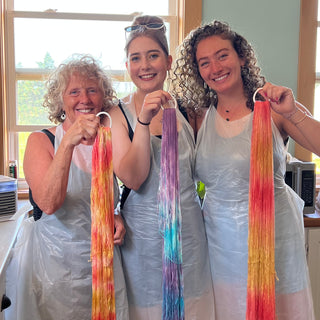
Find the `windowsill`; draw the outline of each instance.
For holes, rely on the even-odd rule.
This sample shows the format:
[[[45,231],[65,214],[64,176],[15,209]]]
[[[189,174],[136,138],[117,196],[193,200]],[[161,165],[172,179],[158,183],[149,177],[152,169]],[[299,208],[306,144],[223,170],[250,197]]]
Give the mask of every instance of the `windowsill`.
[[[25,179],[21,178],[19,178],[18,181],[18,191],[17,189],[18,195],[18,200],[25,200],[29,199],[29,187]]]
[[[19,189],[18,192],[18,200],[25,200],[29,199],[29,189]]]
[[[18,199],[20,200],[24,200],[29,199],[29,189],[27,188],[19,188],[18,193]],[[320,175],[317,175],[316,180],[316,195],[317,197],[319,190],[320,192]]]

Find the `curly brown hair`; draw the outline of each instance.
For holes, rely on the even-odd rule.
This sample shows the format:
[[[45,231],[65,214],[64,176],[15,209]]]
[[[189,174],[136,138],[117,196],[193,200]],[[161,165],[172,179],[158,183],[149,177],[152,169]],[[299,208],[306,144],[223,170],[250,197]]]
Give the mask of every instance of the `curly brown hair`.
[[[218,36],[225,40],[229,40],[232,44],[239,57],[245,61],[244,65],[241,68],[241,74],[243,82],[245,94],[247,98],[247,107],[253,110],[253,95],[256,89],[265,85],[265,78],[260,73],[260,69],[257,65],[257,60],[253,49],[246,39],[237,33],[231,30],[230,26],[224,22],[214,20],[213,22],[199,27],[190,32],[178,49],[178,57],[176,61],[170,78],[171,82],[171,91],[182,103],[186,107],[196,111],[202,108],[206,108],[213,104],[216,108],[218,101],[217,93],[206,85],[200,74],[196,57],[197,48],[200,41],[212,36]]]
[[[99,88],[104,95],[102,111],[107,111],[114,103],[116,96],[112,86],[111,81],[108,77],[107,74],[95,59],[89,55],[74,55],[65,62],[59,65],[49,76],[46,83],[47,92],[44,97],[43,107],[47,108],[49,112],[49,120],[57,124],[65,121],[60,117],[63,113],[63,95],[67,87],[71,77],[74,73],[91,80],[98,81]]]

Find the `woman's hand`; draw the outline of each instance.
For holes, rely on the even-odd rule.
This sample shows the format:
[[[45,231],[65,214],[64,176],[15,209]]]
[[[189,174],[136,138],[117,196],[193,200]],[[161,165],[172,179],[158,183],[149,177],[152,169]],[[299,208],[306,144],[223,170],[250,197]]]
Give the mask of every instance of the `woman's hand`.
[[[120,214],[115,214],[114,217],[114,225],[115,229],[114,238],[114,245],[122,245],[124,240],[124,238],[126,231],[123,220]]]
[[[260,92],[270,103],[271,107],[276,113],[280,114],[286,118],[290,118],[297,110],[295,99],[292,91],[290,88],[279,86],[274,85],[270,83],[266,83],[263,88]]]
[[[170,99],[172,99],[171,95],[167,92],[162,90],[158,90],[153,92],[146,95],[142,107],[141,111],[138,117],[141,122],[146,123],[146,124],[151,122],[152,118],[158,113],[161,107],[162,106],[166,104]]]
[[[77,117],[75,121],[71,125],[64,136],[64,140],[68,142],[70,145],[75,146],[81,143],[89,145],[93,144],[95,138],[99,127],[100,122],[100,118],[93,114],[87,114],[89,115],[84,114]]]

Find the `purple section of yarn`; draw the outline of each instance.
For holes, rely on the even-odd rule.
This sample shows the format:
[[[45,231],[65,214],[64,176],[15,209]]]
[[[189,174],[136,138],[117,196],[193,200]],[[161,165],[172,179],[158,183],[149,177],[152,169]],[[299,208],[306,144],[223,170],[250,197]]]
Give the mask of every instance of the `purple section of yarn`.
[[[181,233],[180,189],[179,184],[178,140],[176,109],[169,108],[163,110],[163,122],[162,139],[161,162],[159,194],[159,228],[163,238],[163,297],[162,320],[184,320],[183,278],[182,273],[182,256]]]

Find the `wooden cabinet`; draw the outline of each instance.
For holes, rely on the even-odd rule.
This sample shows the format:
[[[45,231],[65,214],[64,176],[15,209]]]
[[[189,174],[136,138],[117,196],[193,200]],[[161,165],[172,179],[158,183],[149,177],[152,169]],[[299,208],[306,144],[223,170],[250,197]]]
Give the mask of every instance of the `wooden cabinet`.
[[[315,314],[315,319],[320,319],[320,228],[315,227],[311,228],[305,228],[306,242],[306,248],[307,260],[309,269],[311,285],[313,299]]]

